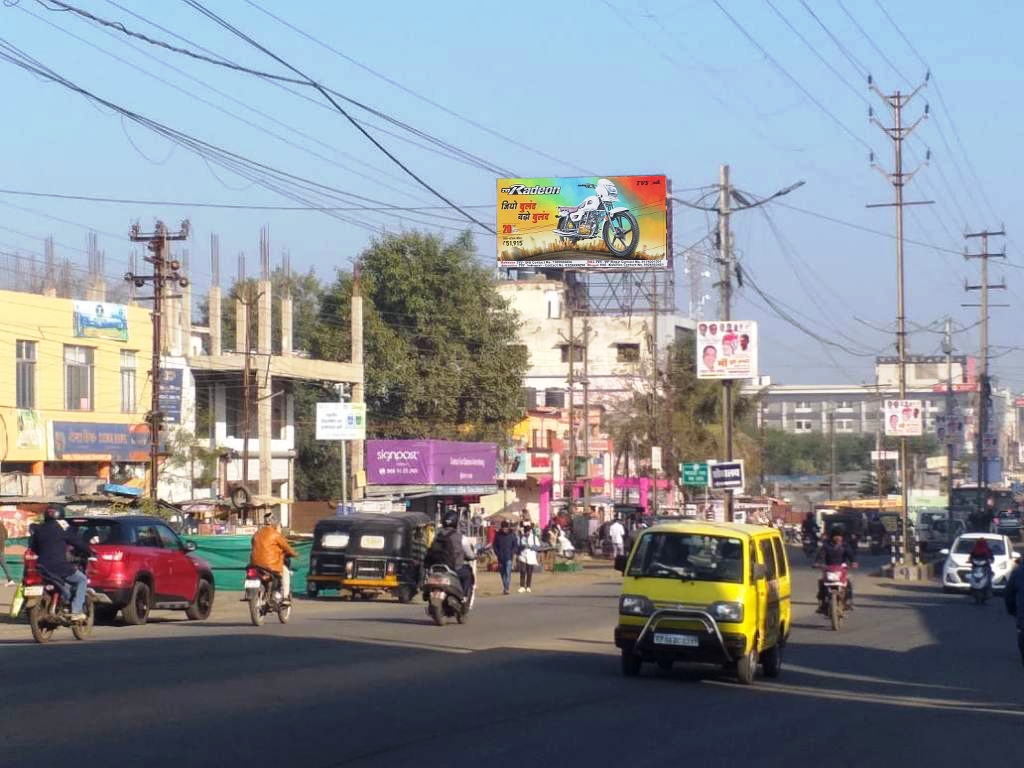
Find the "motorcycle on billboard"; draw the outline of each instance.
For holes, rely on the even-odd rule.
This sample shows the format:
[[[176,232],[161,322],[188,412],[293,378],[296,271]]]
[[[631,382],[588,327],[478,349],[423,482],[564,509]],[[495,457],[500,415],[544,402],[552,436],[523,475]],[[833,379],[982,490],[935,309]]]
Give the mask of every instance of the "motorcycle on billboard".
[[[608,179],[602,178],[596,183],[581,183],[578,187],[594,189],[596,194],[588,196],[577,206],[559,206],[556,233],[562,243],[574,244],[579,241],[601,237],[611,254],[619,258],[630,258],[636,250],[640,237],[639,225],[635,216],[624,206],[612,206],[619,198],[618,188]]]

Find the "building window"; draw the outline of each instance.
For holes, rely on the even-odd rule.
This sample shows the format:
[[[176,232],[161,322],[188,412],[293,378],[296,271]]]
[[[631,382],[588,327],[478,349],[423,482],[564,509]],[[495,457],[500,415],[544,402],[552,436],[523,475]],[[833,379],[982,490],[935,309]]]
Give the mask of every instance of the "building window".
[[[67,345],[64,348],[65,402],[65,409],[73,411],[93,411],[94,349],[87,347]]]
[[[133,413],[136,409],[137,401],[136,378],[136,351],[121,350],[120,357],[121,401],[121,411],[125,413]]]
[[[810,402],[806,401],[798,401],[796,405],[795,412],[808,412],[811,410],[811,406]]]
[[[794,423],[794,431],[798,433],[808,433],[812,431],[813,427],[813,423],[811,420],[797,419]]]
[[[852,433],[854,430],[854,421],[850,419],[839,419],[835,421],[835,431],[842,433]]]
[[[573,345],[573,352],[574,362],[583,362],[583,347],[580,345]],[[565,363],[569,363],[569,351],[570,345],[566,344],[561,344],[559,348],[561,352],[561,362]]]
[[[842,411],[852,411],[853,409],[852,405],[850,401],[840,401],[837,406],[837,410]]]
[[[640,359],[640,345],[632,343],[621,343],[616,345],[617,349],[617,362],[624,363],[637,363]]]
[[[16,340],[16,404],[19,409],[32,409],[36,408],[35,387],[35,370],[37,355],[36,342],[32,341]]]

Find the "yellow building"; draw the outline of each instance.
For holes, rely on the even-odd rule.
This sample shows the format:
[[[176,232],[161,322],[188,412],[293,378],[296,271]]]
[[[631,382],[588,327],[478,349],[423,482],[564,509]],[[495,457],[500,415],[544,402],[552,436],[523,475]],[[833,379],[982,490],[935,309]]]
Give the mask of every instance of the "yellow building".
[[[69,487],[70,483],[44,483],[44,478],[110,478],[112,463],[136,469],[148,460],[149,433],[145,418],[150,402],[148,374],[152,340],[150,311],[139,307],[94,301],[82,301],[10,291],[0,291],[0,493],[22,495],[82,489]]]

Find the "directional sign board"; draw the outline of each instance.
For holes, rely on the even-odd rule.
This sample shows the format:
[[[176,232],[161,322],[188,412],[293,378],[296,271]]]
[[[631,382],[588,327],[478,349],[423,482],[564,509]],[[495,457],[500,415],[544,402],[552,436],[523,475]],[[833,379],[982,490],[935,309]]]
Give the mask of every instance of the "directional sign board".
[[[700,462],[694,463],[687,462],[680,464],[680,473],[683,485],[708,487],[708,464]]]
[[[735,490],[742,490],[744,486],[744,465],[743,460],[709,462],[710,488],[724,490],[730,489]]]

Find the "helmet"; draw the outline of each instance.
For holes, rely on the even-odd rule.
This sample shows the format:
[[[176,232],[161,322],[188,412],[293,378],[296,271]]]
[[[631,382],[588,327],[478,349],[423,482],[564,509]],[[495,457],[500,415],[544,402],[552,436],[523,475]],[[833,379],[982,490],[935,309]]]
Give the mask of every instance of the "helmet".
[[[57,519],[61,517],[61,511],[57,506],[50,505],[45,508],[44,515],[45,519]]]
[[[265,525],[273,525],[277,523],[275,516],[273,512],[269,512],[264,515],[263,521]]]
[[[460,517],[458,512],[454,510],[448,510],[443,514],[442,523],[443,527],[450,528],[457,528]]]

